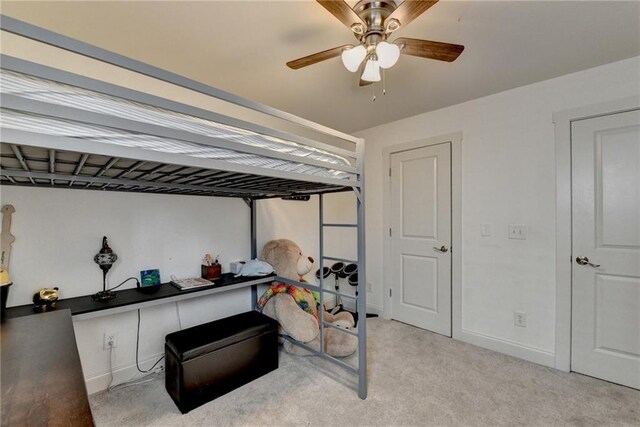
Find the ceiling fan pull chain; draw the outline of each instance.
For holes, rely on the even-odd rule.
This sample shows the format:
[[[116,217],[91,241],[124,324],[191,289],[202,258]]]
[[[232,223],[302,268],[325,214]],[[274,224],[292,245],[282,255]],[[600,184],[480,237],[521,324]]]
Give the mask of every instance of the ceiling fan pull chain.
[[[382,82],[383,88],[382,90],[383,96],[386,95],[386,70],[384,69],[382,69]]]
[[[376,98],[375,89],[375,82],[371,84],[372,88],[372,102],[375,102]]]

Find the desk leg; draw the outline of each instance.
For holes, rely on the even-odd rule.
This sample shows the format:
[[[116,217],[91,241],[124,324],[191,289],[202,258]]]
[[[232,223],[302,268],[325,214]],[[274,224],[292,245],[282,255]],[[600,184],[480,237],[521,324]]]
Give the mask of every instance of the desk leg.
[[[252,305],[251,309],[254,310],[255,310],[257,305],[258,299],[257,290],[258,292],[257,285],[252,285],[251,288],[251,297]]]

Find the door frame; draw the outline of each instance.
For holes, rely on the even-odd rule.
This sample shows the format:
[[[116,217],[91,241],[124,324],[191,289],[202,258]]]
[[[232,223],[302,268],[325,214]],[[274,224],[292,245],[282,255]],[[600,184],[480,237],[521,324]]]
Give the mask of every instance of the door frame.
[[[557,112],[552,117],[555,125],[556,155],[556,318],[555,341],[555,368],[564,371],[569,372],[571,368],[571,321],[572,299],[572,215],[571,192],[571,122],[582,120],[626,112],[640,109],[640,96],[632,96],[615,100]]]
[[[451,283],[452,289],[451,295],[452,337],[459,338],[462,332],[462,131],[406,142],[384,147],[382,151],[383,161],[383,241],[383,310],[382,317],[389,320],[392,316],[392,301],[390,297],[390,291],[393,280],[391,276],[391,241],[388,231],[391,226],[391,208],[390,204],[391,188],[389,172],[391,163],[391,154],[446,143],[451,143],[451,215],[452,239],[450,244],[452,259]]]

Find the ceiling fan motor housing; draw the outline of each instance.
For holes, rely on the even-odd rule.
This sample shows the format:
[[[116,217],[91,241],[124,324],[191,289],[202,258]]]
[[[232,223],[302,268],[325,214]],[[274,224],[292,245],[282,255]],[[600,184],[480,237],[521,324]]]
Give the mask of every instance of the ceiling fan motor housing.
[[[360,0],[353,9],[366,25],[366,29],[362,35],[355,34],[356,38],[369,45],[375,45],[377,42],[385,40],[387,31],[385,26],[388,17],[394,12],[397,7],[396,3],[392,0]]]

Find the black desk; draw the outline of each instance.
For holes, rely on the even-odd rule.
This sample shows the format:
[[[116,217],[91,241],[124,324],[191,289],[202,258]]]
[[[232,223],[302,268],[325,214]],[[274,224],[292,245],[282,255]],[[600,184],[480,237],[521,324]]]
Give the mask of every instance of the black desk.
[[[126,311],[255,286],[272,282],[275,276],[235,278],[233,274],[225,274],[211,286],[182,291],[170,284],[162,284],[155,293],[149,294],[133,289],[118,291],[115,299],[103,302],[93,301],[90,295],[58,300],[55,307],[44,312],[36,311],[31,304],[7,308],[3,318],[1,334],[1,392],[2,398],[1,415],[2,425],[64,425],[93,426],[93,419],[90,410],[71,317],[75,320],[104,316]]]
[[[0,328],[2,354],[1,361],[1,426],[31,426],[50,425],[94,426],[75,338],[70,312],[65,309],[50,313],[10,319],[3,322]]]
[[[109,315],[152,306],[219,293],[261,284],[268,284],[274,280],[275,274],[263,277],[236,277],[231,273],[226,273],[211,286],[187,290],[180,290],[169,283],[159,285],[157,292],[149,294],[141,292],[136,289],[128,289],[120,291],[116,291],[117,297],[108,301],[93,301],[90,295],[58,300],[54,308],[47,310],[47,312],[53,312],[68,309],[75,320],[79,320]],[[4,317],[8,319],[36,314],[41,312],[35,310],[32,304],[7,308]]]

